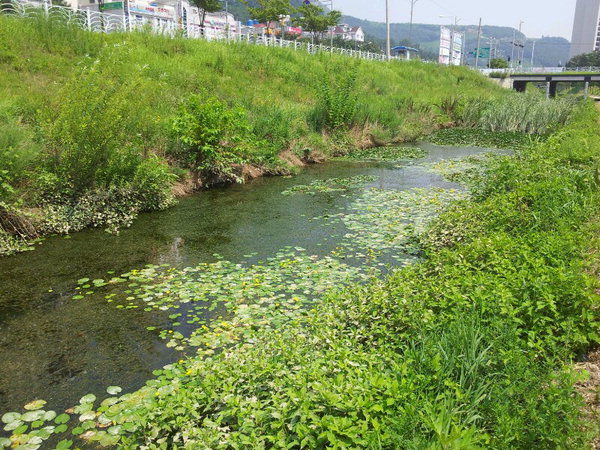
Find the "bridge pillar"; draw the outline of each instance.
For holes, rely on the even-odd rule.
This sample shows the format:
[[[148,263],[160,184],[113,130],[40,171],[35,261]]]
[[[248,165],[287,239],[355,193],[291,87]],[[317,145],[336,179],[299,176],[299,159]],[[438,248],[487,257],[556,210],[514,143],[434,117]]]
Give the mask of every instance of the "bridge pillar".
[[[584,85],[584,99],[587,99],[589,96],[589,89],[591,78],[590,76],[586,76],[584,80],[585,80]]]
[[[546,94],[548,99],[549,98],[554,98],[556,97],[557,89],[558,82],[554,81],[547,81]]]
[[[514,90],[515,90],[522,93],[526,92],[526,88],[527,82],[521,81],[514,81],[513,86]]]

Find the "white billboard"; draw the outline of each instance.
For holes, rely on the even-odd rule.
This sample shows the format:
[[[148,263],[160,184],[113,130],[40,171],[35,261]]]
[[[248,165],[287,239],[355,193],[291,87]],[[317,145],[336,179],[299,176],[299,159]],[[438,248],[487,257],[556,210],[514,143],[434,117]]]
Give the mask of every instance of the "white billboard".
[[[449,65],[450,63],[450,50],[452,39],[452,33],[450,29],[442,26],[440,33],[440,39],[439,62],[440,64]]]
[[[439,62],[440,64],[449,65],[460,65],[462,61],[463,41],[463,34],[455,32],[446,27],[442,26],[440,30],[440,39]]]

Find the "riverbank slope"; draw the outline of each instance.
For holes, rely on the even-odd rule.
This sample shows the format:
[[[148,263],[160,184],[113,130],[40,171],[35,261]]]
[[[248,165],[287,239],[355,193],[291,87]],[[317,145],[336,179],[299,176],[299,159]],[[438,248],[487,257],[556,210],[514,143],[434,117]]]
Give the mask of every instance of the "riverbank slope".
[[[450,68],[416,62],[372,62],[328,54],[310,55],[301,51],[156,36],[144,33],[96,35],[66,24],[57,18],[34,17],[26,19],[0,16],[0,254],[26,248],[23,244],[40,234],[72,232],[92,225],[115,231],[130,224],[138,212],[167,208],[173,201],[174,185],[178,193],[223,182],[238,182],[258,174],[291,173],[300,159],[316,161],[351,148],[406,142],[453,123],[463,101],[477,98],[488,99],[507,94],[480,75],[465,68]]]

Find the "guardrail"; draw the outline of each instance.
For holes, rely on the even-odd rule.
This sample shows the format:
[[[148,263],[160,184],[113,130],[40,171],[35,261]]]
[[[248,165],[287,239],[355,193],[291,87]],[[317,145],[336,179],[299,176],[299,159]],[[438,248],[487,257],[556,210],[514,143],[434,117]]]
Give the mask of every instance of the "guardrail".
[[[482,74],[488,75],[495,73],[502,73],[508,75],[518,73],[528,73],[532,74],[551,73],[557,73],[574,72],[578,73],[582,72],[593,73],[600,73],[600,67],[531,67],[529,68],[518,68],[498,69],[484,68],[479,70]]]
[[[247,33],[218,31],[205,32],[199,25],[190,24],[184,25],[177,20],[154,17],[147,17],[141,20],[134,15],[129,15],[125,11],[113,12],[101,12],[88,9],[73,9],[68,7],[53,5],[48,1],[22,0],[11,0],[0,4],[0,13],[11,14],[26,18],[42,13],[49,17],[55,17],[90,31],[106,33],[148,30],[154,33],[173,37],[178,36],[201,39],[212,41],[239,42],[251,44],[294,49],[298,51],[305,51],[311,54],[322,53],[338,54],[350,57],[369,60],[382,61],[388,60],[385,55],[371,52],[327,46],[325,45],[286,40],[273,36],[260,35]]]

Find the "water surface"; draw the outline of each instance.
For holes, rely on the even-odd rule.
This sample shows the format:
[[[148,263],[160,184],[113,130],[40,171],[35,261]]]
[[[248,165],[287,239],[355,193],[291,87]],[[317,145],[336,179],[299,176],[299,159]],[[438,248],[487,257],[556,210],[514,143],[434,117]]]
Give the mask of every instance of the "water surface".
[[[89,392],[101,394],[108,385],[120,385],[126,392],[136,389],[152,376],[152,371],[180,357],[179,353],[165,347],[164,342],[145,328],[168,321],[160,311],[151,312],[117,309],[101,296],[92,295],[81,301],[71,300],[79,278],[106,278],[109,271],[118,274],[149,264],[168,264],[185,267],[215,260],[215,253],[232,262],[267,258],[286,246],[304,247],[310,254],[323,255],[330,253],[345,232],[341,222],[327,227],[311,218],[337,213],[362,193],[360,188],[340,196],[338,192],[287,196],[280,192],[299,184],[309,184],[314,180],[372,174],[378,179],[368,186],[399,190],[421,187],[458,188],[436,174],[418,165],[450,158],[459,158],[490,150],[423,145],[430,155],[422,160],[397,163],[357,162],[332,162],[307,168],[295,177],[261,178],[246,184],[213,189],[180,200],[178,205],[166,211],[141,215],[130,228],[115,236],[100,230],[88,230],[68,236],[47,238],[36,250],[0,260],[0,411],[19,410],[27,402],[35,398],[47,399],[49,408],[64,409]]]

